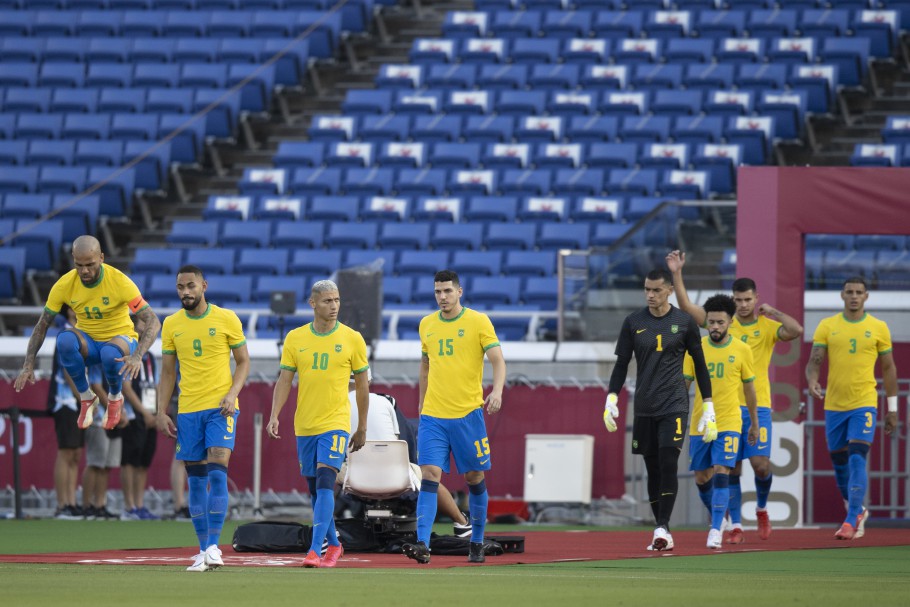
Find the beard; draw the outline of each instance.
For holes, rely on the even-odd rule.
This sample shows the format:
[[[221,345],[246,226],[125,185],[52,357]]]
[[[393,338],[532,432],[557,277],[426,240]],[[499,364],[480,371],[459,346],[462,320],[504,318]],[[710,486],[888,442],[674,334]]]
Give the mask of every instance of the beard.
[[[722,333],[716,331],[714,332],[710,332],[709,335],[712,341],[716,343],[719,343],[725,339],[727,335],[726,331]]]
[[[196,297],[197,298],[185,298],[181,300],[181,304],[185,310],[191,310],[198,306],[200,302],[200,298]]]

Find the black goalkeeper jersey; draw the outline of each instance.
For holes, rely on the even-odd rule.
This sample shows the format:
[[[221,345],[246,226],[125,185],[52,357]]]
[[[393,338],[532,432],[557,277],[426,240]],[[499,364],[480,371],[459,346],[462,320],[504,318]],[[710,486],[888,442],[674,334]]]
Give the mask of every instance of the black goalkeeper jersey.
[[[659,417],[671,414],[688,413],[689,399],[683,375],[684,357],[687,351],[697,360],[703,360],[699,328],[690,315],[671,305],[670,311],[662,317],[653,316],[647,307],[631,314],[624,321],[616,347],[615,353],[618,357],[635,358],[637,365],[637,375],[634,399],[634,416]]]

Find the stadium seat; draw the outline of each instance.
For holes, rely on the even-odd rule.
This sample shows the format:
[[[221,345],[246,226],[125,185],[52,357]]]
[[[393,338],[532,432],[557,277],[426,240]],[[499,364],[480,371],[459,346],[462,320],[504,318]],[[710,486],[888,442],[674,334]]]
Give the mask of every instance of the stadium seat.
[[[352,248],[371,249],[376,247],[378,228],[377,224],[367,223],[331,222],[328,226],[328,231],[325,238],[325,245],[331,248]]]
[[[219,275],[207,280],[206,299],[211,302],[219,305],[223,305],[232,303],[245,303],[251,301],[252,293],[252,285],[253,277],[249,276],[239,276]]]
[[[191,248],[186,253],[185,263],[199,267],[206,274],[230,275],[234,274],[235,258],[234,251],[229,249],[201,248]]]
[[[478,223],[467,223],[459,224],[437,223],[434,227],[432,239],[432,244],[435,249],[450,250],[461,250],[465,249],[474,250],[480,250],[483,233],[483,225]]]
[[[273,275],[282,276],[287,273],[289,258],[289,251],[285,249],[240,249],[239,257],[235,266],[235,272],[240,274],[261,275]]]
[[[327,277],[342,267],[342,252],[338,250],[300,250],[293,253],[292,260],[289,269],[292,274],[302,275],[311,275],[323,277]]]
[[[397,223],[387,222],[382,225],[378,240],[379,248],[386,250],[401,250],[408,249],[425,250],[429,247],[431,227],[429,223]]]
[[[455,271],[461,276],[497,276],[501,273],[502,267],[502,252],[498,251],[455,251],[449,264],[449,268]]]
[[[320,221],[306,221],[300,222],[278,221],[271,242],[272,246],[293,249],[322,249],[326,225]]]
[[[448,267],[450,255],[449,251],[440,251],[402,251],[399,256],[396,266],[396,271],[400,276],[417,277],[424,277],[428,275],[432,276],[439,269]]]
[[[133,261],[130,267],[131,272],[136,273],[154,273],[169,274],[176,276],[177,270],[181,267],[184,251],[179,249],[141,248],[137,248],[135,254]]]
[[[521,292],[521,279],[516,277],[497,277],[477,276],[471,282],[468,297],[472,305],[476,304],[493,305],[500,304],[513,305],[519,303]]]
[[[172,244],[185,246],[190,245],[213,246],[217,243],[219,225],[215,222],[183,220],[178,220],[173,223],[171,231],[166,237],[166,241]]]
[[[9,300],[18,300],[22,291],[23,281],[26,269],[26,257],[28,252],[25,247],[15,247],[5,246],[0,249],[0,301]]]
[[[484,246],[489,250],[533,250],[535,245],[537,226],[532,224],[509,224],[491,223],[488,228],[484,240]]]

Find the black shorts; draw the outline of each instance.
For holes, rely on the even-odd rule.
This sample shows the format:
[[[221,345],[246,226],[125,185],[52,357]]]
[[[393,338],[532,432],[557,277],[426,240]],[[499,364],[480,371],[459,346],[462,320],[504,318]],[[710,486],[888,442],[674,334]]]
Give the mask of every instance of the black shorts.
[[[657,454],[659,448],[668,447],[682,448],[687,428],[688,417],[687,413],[676,413],[658,417],[650,417],[638,416],[634,417],[632,436],[632,453],[646,456]]]
[[[122,446],[121,465],[145,468],[149,468],[155,454],[157,443],[157,430],[147,428],[142,418],[137,417],[128,424],[122,431],[123,442]]]
[[[53,414],[58,449],[74,449],[83,448],[85,444],[85,431],[77,426],[77,422],[79,413],[67,407],[63,407]]]

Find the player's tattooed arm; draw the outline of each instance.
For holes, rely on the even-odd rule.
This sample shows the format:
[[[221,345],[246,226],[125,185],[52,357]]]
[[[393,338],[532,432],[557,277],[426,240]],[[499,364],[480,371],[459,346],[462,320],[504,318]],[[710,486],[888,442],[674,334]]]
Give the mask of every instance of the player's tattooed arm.
[[[826,350],[823,346],[814,345],[810,354],[810,358],[805,371],[806,377],[808,381],[808,387],[810,394],[819,399],[823,398],[822,389],[818,380],[821,367],[824,361]]]
[[[161,323],[157,316],[148,305],[141,310],[137,314],[138,319],[142,321],[144,326],[142,332],[139,337],[137,349],[135,354],[140,360],[145,354],[154,342],[161,329]]]
[[[42,312],[35,326],[32,334],[29,340],[23,366],[19,374],[14,383],[14,387],[17,392],[23,389],[26,383],[35,383],[34,372],[36,357],[45,339],[49,327],[53,321],[56,314],[49,311],[45,308]]]

